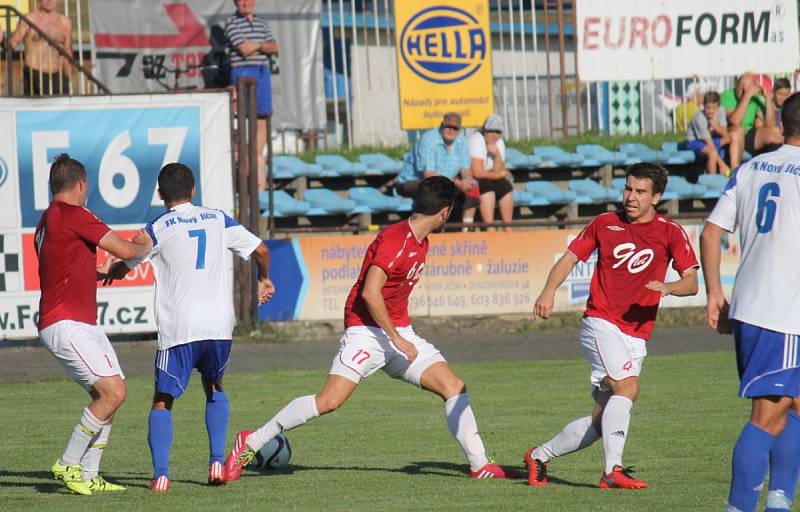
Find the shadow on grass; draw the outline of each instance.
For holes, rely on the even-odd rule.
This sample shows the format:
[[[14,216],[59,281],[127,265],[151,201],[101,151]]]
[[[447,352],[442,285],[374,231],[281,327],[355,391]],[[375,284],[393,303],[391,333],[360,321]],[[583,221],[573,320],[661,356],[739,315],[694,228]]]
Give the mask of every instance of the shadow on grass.
[[[411,475],[430,475],[463,478],[468,472],[468,468],[464,465],[432,461],[414,462],[400,468],[359,466],[349,466],[333,465],[327,466],[293,465],[284,468],[269,470],[248,470],[241,477],[259,477],[267,475],[284,475],[306,471],[337,471],[401,473]]]
[[[62,482],[54,480],[50,471],[18,471],[0,470],[0,479],[15,478],[25,480],[11,481],[0,481],[0,487],[28,487],[40,493],[55,493],[61,491],[69,492]],[[123,485],[129,488],[137,488],[148,489],[150,484],[150,473],[137,472],[135,473],[103,473],[104,477],[111,482]],[[177,483],[201,486],[207,486],[206,482],[195,480],[179,480],[171,479],[171,483]]]

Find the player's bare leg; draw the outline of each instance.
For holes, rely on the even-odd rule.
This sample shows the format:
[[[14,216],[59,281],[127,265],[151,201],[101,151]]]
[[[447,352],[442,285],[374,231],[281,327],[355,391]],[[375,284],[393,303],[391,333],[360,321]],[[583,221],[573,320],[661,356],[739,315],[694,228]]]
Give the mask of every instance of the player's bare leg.
[[[496,195],[494,191],[489,191],[480,195],[480,201],[479,208],[481,215],[482,222],[487,223],[493,222],[494,218],[494,213],[496,202]],[[486,229],[493,232],[496,228],[491,227]]]
[[[502,468],[490,462],[488,458],[481,438],[479,434],[476,420],[469,401],[464,382],[452,370],[446,362],[436,362],[423,372],[420,378],[420,387],[441,397],[444,401],[445,414],[448,428],[461,447],[470,464],[471,477],[476,478],[505,478],[506,474]]]
[[[89,406],[84,409],[81,419],[75,428],[65,451],[52,467],[52,472],[55,479],[64,481],[68,489],[74,493],[88,495],[98,491],[124,490],[124,487],[108,483],[98,475],[100,460],[108,439],[114,414],[124,401],[126,396],[126,389],[124,381],[119,375],[99,378],[90,388],[90,395],[93,399]]]
[[[240,477],[242,469],[251,461],[257,451],[279,433],[291,430],[302,425],[309,420],[337,409],[346,402],[355,390],[358,384],[354,381],[338,375],[330,374],[318,395],[308,395],[294,399],[259,429],[255,431],[244,430],[238,433],[234,443],[234,447],[225,464],[227,480],[231,481],[236,480]]]
[[[498,203],[499,210],[501,219],[504,223],[508,223],[512,222],[513,218],[513,210],[514,206],[512,193],[508,193],[500,199]],[[509,225],[502,229],[507,232],[510,232],[512,229]]]

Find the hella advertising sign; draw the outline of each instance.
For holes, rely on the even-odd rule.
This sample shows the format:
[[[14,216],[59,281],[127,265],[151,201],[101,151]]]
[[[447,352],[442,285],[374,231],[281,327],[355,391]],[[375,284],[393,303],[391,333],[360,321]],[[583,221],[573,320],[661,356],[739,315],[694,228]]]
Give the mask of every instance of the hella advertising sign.
[[[396,38],[402,129],[424,129],[437,126],[446,112],[459,112],[465,126],[480,126],[487,115],[493,112],[491,49],[487,1],[468,2],[441,0],[432,5],[430,1],[414,0],[395,1]]]

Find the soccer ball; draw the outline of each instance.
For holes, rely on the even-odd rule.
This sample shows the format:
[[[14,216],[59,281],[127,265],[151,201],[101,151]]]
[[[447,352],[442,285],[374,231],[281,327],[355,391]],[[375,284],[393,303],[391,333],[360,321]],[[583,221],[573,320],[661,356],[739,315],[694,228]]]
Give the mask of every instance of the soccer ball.
[[[288,439],[285,435],[281,433],[264,445],[255,455],[248,467],[252,469],[265,470],[279,469],[288,466],[291,458],[292,450]]]

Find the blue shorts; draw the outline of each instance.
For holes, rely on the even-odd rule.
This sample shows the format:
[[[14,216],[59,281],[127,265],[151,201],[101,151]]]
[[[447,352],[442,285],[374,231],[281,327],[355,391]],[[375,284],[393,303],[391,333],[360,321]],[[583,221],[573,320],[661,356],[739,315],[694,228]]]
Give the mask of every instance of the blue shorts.
[[[269,65],[265,64],[263,65],[241,66],[231,68],[231,84],[236,85],[239,78],[246,77],[251,77],[256,78],[256,82],[258,114],[261,117],[272,114],[271,77]]]
[[[686,141],[686,149],[693,151],[698,158],[707,158],[703,151],[707,146],[706,140],[696,139],[694,140]],[[721,137],[712,137],[712,141],[720,157],[724,159],[726,156],[726,149],[720,145]]]
[[[739,396],[750,398],[770,396],[783,396],[796,397],[800,396],[800,367],[798,367],[798,352],[799,336],[782,333],[759,327],[732,319],[732,326],[736,348],[737,363],[740,380]]]
[[[181,396],[188,385],[192,371],[195,367],[204,379],[218,384],[222,379],[229,360],[232,342],[231,340],[203,340],[175,346],[165,350],[157,351],[155,363],[155,385],[158,392],[165,393],[177,398]]]

